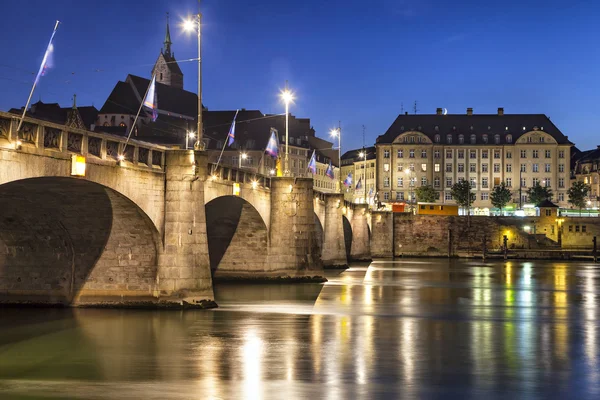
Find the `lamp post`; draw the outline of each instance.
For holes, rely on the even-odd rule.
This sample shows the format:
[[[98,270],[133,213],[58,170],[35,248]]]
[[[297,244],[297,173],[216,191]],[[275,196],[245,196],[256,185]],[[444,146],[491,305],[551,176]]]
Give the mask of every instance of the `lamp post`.
[[[196,14],[194,19],[191,18],[185,21],[183,25],[184,30],[190,32],[196,30],[197,32],[198,58],[198,92],[197,97],[198,103],[197,140],[194,146],[197,149],[203,150],[202,141],[203,136],[202,105],[202,80],[201,57],[201,23],[202,15],[200,12],[200,0],[198,0],[198,13]]]
[[[363,185],[364,197],[364,201],[366,205],[367,203],[367,181],[368,183],[367,171],[368,165],[366,161],[367,161],[367,154],[363,145],[363,150],[359,153],[359,157],[363,159],[364,171],[365,181]]]
[[[341,165],[341,122],[339,122],[338,128],[335,128],[330,131],[331,136],[339,138],[338,139],[338,160],[339,164],[338,165],[339,167],[338,182],[340,193],[342,193],[342,186]]]
[[[284,170],[284,176],[290,176],[289,163],[289,104],[293,101],[294,97],[292,92],[288,89],[286,80],[286,88],[282,91],[280,95],[285,104],[286,123],[285,124],[286,131],[285,142],[285,147]]]
[[[239,167],[241,170],[242,166],[242,160],[246,160],[247,158],[247,153],[242,152],[240,153],[239,162]]]

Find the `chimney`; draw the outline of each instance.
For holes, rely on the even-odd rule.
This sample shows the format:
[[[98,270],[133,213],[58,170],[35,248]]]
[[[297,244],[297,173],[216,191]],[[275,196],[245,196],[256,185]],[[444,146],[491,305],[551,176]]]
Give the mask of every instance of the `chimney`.
[[[436,115],[442,115],[443,113],[443,112],[442,108],[436,108]]]
[[[473,115],[473,108],[469,107],[468,109],[467,107],[467,115]]]
[[[408,115],[408,112],[405,112],[405,115]]]
[[[498,110],[498,115],[500,116],[504,115],[504,109],[503,107],[499,107]]]

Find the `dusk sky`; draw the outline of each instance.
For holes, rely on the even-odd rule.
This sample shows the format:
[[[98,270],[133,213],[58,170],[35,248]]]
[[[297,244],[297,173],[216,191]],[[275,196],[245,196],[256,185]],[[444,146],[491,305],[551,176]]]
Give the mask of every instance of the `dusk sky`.
[[[419,113],[435,113],[436,107],[446,107],[450,113],[465,113],[467,107],[473,107],[475,113],[495,113],[498,106],[508,113],[545,113],[582,150],[599,145],[600,99],[600,2],[552,0],[491,1],[471,0],[454,1],[352,0],[261,1],[203,0],[203,103],[211,110],[243,108],[281,114],[284,109],[277,95],[287,79],[298,100],[291,108],[292,115],[310,118],[318,136],[327,137],[329,129],[341,121],[343,150],[362,146],[362,124],[366,125],[366,145],[372,145],[378,134],[383,134],[402,110],[412,112],[415,99]],[[56,19],[62,23],[56,36],[52,69],[42,78],[33,99],[69,105],[75,92],[79,105],[101,106],[118,80],[125,80],[128,73],[148,77],[160,51],[165,33],[165,12],[170,12],[173,50],[178,61],[196,57],[196,37],[182,32],[178,23],[197,8],[194,0],[116,1],[37,0],[5,3],[3,7],[4,22],[0,42],[4,55],[0,61],[0,110],[24,105]],[[186,90],[197,91],[196,62],[180,62]]]

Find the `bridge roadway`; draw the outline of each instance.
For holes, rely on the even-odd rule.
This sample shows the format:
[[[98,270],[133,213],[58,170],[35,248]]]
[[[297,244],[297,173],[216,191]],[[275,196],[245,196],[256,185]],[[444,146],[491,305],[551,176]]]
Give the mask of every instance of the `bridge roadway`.
[[[0,303],[61,304],[75,306],[206,306],[213,300],[212,277],[236,277],[247,278],[289,276],[296,277],[320,275],[323,266],[344,265],[351,259],[370,259],[369,214],[365,206],[344,203],[342,194],[324,194],[313,191],[312,178],[263,177],[246,171],[210,165],[204,152],[177,149],[132,139],[126,146],[124,137],[88,131],[28,118],[17,135],[15,115],[0,112]],[[85,176],[72,176],[73,155],[85,156]],[[119,162],[120,153],[126,158]]]

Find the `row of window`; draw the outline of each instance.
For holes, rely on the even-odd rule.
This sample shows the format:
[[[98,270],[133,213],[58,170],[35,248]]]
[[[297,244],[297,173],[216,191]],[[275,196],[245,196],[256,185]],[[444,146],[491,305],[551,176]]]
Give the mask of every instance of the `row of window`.
[[[333,180],[314,180],[315,185],[317,188],[332,189],[332,190],[335,189],[336,185],[336,182]]]
[[[574,232],[578,233],[579,232],[586,233],[587,231],[587,226],[585,225],[569,225],[569,229],[568,227],[569,232]]]
[[[532,187],[540,184],[546,187],[551,187],[551,178],[546,178],[541,181],[537,178],[531,179]],[[481,188],[489,188],[490,179],[485,177],[481,179]],[[411,187],[416,186],[417,181],[417,177],[411,177],[406,179],[406,181]],[[396,183],[396,187],[404,187],[405,179],[404,177],[398,177]],[[447,176],[445,180],[447,189],[453,186],[453,178]],[[434,177],[433,182],[433,187],[440,188],[440,177]],[[565,182],[564,178],[558,178],[558,188],[565,188]],[[384,177],[383,182],[383,187],[390,187],[390,177]],[[474,177],[468,180],[473,188],[477,188],[477,183]],[[512,187],[512,178],[505,178],[505,185],[508,187]],[[522,178],[520,183],[522,188],[527,187],[527,178]],[[421,186],[426,186],[429,180],[425,177],[421,177]],[[494,186],[500,185],[500,178],[494,178]]]
[[[493,166],[493,173],[501,173],[501,164],[496,162]],[[472,162],[469,166],[469,172],[473,173],[477,173],[477,164]],[[457,172],[461,173],[465,171],[465,164],[461,163],[457,163]],[[481,163],[481,173],[487,173],[489,170],[487,163]],[[531,172],[535,173],[539,172],[539,164],[535,163],[531,165]],[[453,168],[453,163],[447,163],[445,170],[447,172],[452,172]],[[558,164],[558,173],[565,173],[565,168],[564,164]],[[551,164],[547,163],[544,166],[544,172],[549,173],[551,172]],[[384,172],[390,172],[390,163],[384,163],[383,168]],[[404,164],[397,164],[397,172],[404,172]],[[512,164],[506,164],[506,173],[512,173]],[[520,172],[527,172],[527,164],[521,164]],[[410,163],[407,168],[411,171],[415,171],[415,163]],[[421,165],[421,172],[427,172],[427,164],[423,163]],[[434,164],[434,172],[440,172],[440,164]]]
[[[540,158],[541,151],[537,150],[529,150],[531,157],[535,159]],[[460,149],[455,151],[458,159],[464,159],[465,157],[466,151]],[[469,158],[472,159],[477,159],[477,150],[468,150]],[[455,150],[447,149],[445,155],[447,159],[452,159]],[[489,150],[481,150],[481,158],[485,159],[489,158]],[[494,159],[501,159],[501,150],[494,150],[493,155]],[[552,150],[545,150],[543,153],[546,159],[552,158]],[[528,150],[520,150],[520,158],[528,158]],[[404,149],[397,149],[397,158],[404,158]],[[410,149],[408,153],[408,158],[415,158],[415,149]],[[565,158],[565,150],[558,150],[558,158]],[[384,158],[390,158],[390,150],[384,150],[383,154]],[[433,158],[440,158],[440,150],[435,150],[433,154]],[[420,154],[422,158],[427,158],[427,150],[421,150]],[[512,159],[512,151],[506,151],[506,159]]]

